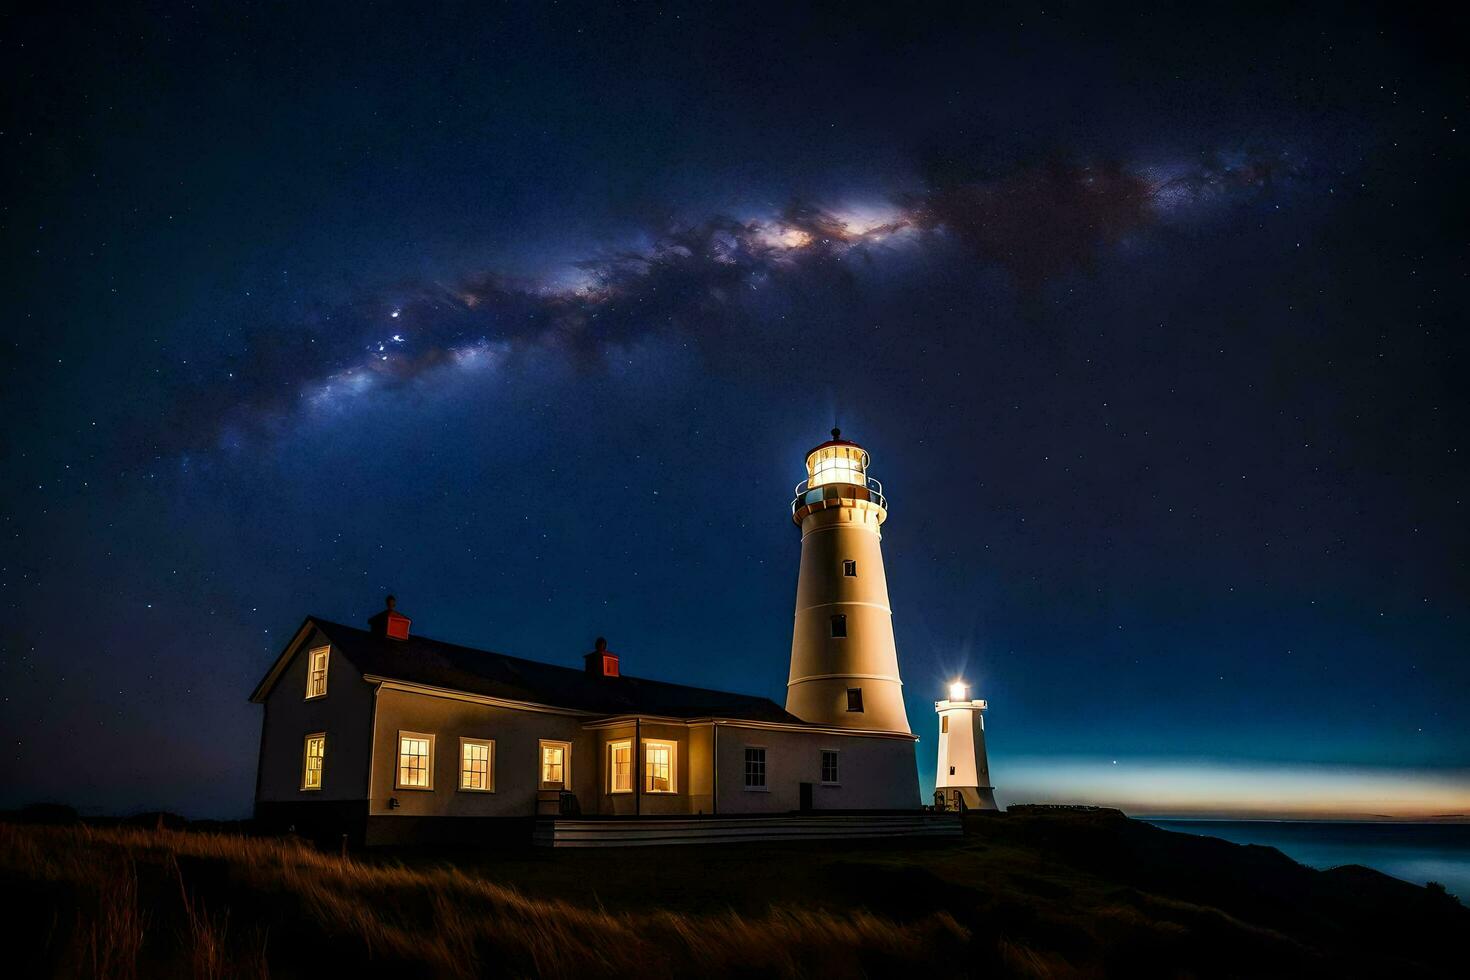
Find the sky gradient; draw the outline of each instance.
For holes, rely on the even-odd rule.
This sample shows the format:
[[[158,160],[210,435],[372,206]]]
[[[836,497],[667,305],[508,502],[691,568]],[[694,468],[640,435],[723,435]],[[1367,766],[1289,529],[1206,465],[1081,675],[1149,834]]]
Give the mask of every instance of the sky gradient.
[[[604,634],[627,673],[784,698],[799,541],[787,508],[806,451],[836,425],[869,450],[892,505],[883,543],[922,792],[933,785],[935,701],[956,676],[987,700],[992,772],[1000,801],[1111,802],[1144,814],[1423,815],[1470,812],[1470,582],[1465,555],[1466,82],[1446,25],[1368,6],[1264,15],[1218,10],[1127,15],[1003,4],[970,16],[512,5],[336,14],[271,4],[207,12],[164,4],[88,16],[10,15],[0,63],[21,118],[7,127],[5,431],[1,437],[0,807],[51,799],[106,813],[160,807],[198,816],[243,816],[251,805],[260,714],[245,698],[306,613],[361,623],[392,591],[420,634],[572,666]]]

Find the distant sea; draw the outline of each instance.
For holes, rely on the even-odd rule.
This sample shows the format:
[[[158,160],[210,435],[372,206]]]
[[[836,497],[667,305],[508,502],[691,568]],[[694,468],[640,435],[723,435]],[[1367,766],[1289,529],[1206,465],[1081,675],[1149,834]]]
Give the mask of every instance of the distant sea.
[[[1470,905],[1470,823],[1323,822],[1252,820],[1243,821],[1164,819],[1150,819],[1145,821],[1166,830],[1221,838],[1235,843],[1273,846],[1296,861],[1314,868],[1325,869],[1350,864],[1362,865],[1418,885],[1437,880],[1464,902]]]

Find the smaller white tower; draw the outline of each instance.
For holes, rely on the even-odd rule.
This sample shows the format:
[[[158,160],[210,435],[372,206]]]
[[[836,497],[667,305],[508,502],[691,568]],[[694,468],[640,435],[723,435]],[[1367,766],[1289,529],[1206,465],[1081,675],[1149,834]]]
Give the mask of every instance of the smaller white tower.
[[[959,809],[961,801],[965,809],[998,810],[990,780],[986,749],[983,713],[987,707],[987,701],[969,699],[967,686],[962,681],[950,685],[949,698],[934,703],[940,720],[936,788],[936,802],[942,801],[947,808]]]

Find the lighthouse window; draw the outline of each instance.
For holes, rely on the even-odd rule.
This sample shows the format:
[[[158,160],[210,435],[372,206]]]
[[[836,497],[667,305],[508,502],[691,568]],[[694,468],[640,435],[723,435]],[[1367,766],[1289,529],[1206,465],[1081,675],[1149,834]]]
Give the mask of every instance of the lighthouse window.
[[[948,716],[941,716],[941,733],[948,733],[949,729],[949,720]]]
[[[847,635],[847,616],[840,614],[831,616],[831,636],[835,638],[845,638]]]
[[[856,577],[857,573],[857,564],[855,560],[844,560],[843,565],[843,572],[845,577]]]
[[[766,789],[766,750],[762,748],[746,748],[744,752],[744,785],[746,789],[761,790]]]
[[[821,780],[823,784],[835,784],[839,783],[838,766],[838,755],[837,751],[823,750],[821,754]]]
[[[863,712],[862,688],[852,688],[847,690],[847,711],[852,712]]]

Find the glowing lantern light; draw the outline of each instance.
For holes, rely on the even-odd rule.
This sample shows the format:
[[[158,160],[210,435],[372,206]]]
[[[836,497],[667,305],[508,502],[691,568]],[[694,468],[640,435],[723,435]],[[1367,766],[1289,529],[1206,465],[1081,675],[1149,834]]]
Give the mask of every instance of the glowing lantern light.
[[[952,701],[964,701],[968,700],[968,687],[964,682],[957,681],[950,684],[949,689],[949,699]]]
[[[867,453],[855,445],[837,443],[821,448],[811,454],[808,460],[809,487],[817,487],[829,484],[848,484],[861,487],[866,486]]]

